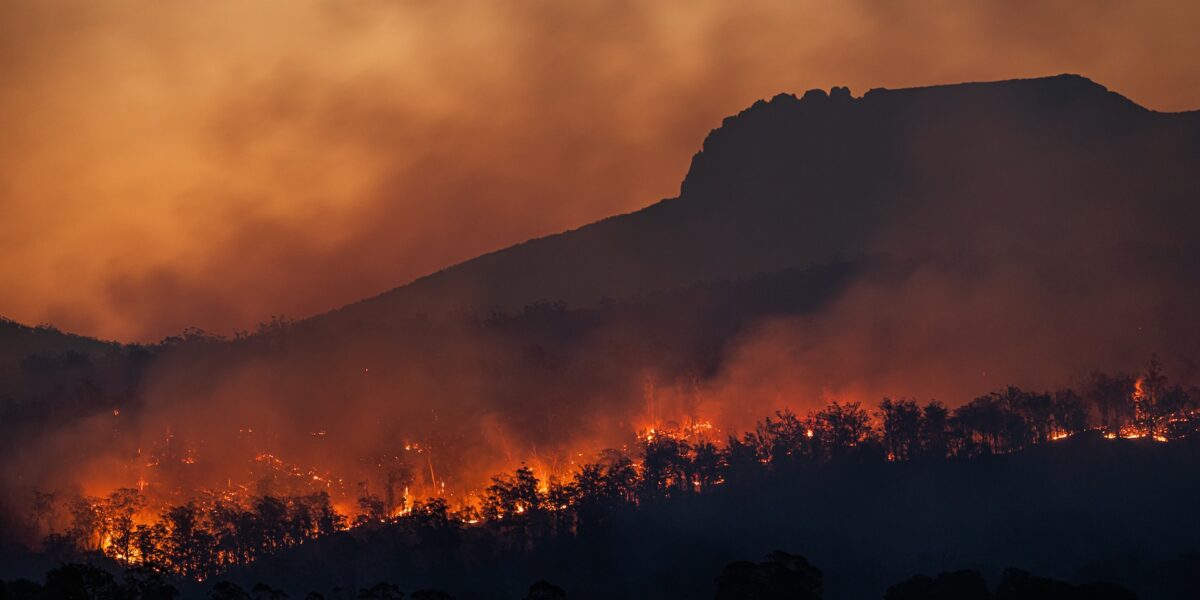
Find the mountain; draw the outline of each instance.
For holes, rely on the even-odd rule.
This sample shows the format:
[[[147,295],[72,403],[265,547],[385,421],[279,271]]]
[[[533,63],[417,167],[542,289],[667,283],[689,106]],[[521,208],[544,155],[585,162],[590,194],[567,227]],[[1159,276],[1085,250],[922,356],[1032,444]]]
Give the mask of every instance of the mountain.
[[[68,352],[91,353],[98,353],[118,348],[119,344],[63,332],[49,326],[30,327],[0,316],[0,364],[12,363],[31,354],[63,354]]]
[[[33,382],[46,373],[53,372],[53,378],[59,379],[50,385],[62,386],[67,381],[64,375],[78,373],[89,361],[89,356],[99,356],[119,350],[121,345],[63,332],[48,326],[29,327],[0,316],[0,411],[7,410],[10,397],[27,397],[46,391],[46,382]]]
[[[415,313],[512,311],[539,299],[560,300],[572,306],[591,306],[605,297],[622,298],[697,282],[741,278],[755,273],[820,264],[832,258],[879,252],[921,253],[933,250],[956,252],[963,246],[983,243],[1003,251],[1014,240],[1022,245],[1070,229],[1087,228],[1094,237],[1070,241],[1075,247],[1108,238],[1135,207],[1147,227],[1196,226],[1197,158],[1200,154],[1200,112],[1166,114],[1149,111],[1081,76],[1066,76],[897,90],[875,89],[855,99],[846,88],[809,91],[800,98],[784,94],[756,103],[709,134],[681,186],[680,195],[634,212],[488,254],[316,318],[319,323],[376,322]]]

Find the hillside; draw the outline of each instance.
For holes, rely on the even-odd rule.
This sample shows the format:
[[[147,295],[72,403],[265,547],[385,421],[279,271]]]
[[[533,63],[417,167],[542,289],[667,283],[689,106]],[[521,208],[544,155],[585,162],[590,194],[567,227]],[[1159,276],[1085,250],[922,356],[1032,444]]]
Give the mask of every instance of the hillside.
[[[957,251],[965,242],[1003,245],[1002,235],[1023,238],[1070,229],[1068,223],[1091,226],[1084,239],[1065,240],[1075,246],[1112,238],[1108,228],[1129,224],[1124,213],[1135,208],[1155,227],[1196,223],[1197,161],[1200,157],[1200,113],[1163,114],[1149,111],[1085,78],[1066,75],[1049,78],[897,90],[875,89],[856,99],[844,88],[811,91],[798,98],[784,93],[729,118],[708,136],[681,185],[680,195],[635,212],[488,254],[314,319],[319,322],[376,322],[416,313],[512,311],[538,299],[560,300],[577,307],[701,281],[737,278],[760,272],[820,264],[837,255],[889,252]]]

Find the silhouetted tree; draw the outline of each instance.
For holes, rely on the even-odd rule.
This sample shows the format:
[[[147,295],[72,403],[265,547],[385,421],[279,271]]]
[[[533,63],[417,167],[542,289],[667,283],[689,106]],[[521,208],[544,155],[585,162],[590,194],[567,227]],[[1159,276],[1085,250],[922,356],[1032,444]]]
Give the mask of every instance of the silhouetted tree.
[[[1136,600],[1138,596],[1120,585],[1108,583],[1096,583],[1080,585],[1079,586],[1034,575],[1018,569],[1006,569],[997,587],[995,600]]]
[[[250,596],[239,586],[233,583],[225,581],[221,581],[216,583],[209,591],[208,596],[208,600],[250,600]]]
[[[531,585],[523,600],[567,600],[567,594],[563,589],[545,580],[541,580]]]
[[[918,575],[889,587],[885,594],[885,600],[990,600],[992,596],[983,577],[977,571],[966,570],[939,574],[936,578]]]
[[[161,574],[151,569],[142,567],[136,567],[125,571],[123,588],[127,597],[140,600],[172,600],[178,596],[178,590],[164,579]]]
[[[757,564],[746,561],[737,561],[726,566],[716,581],[716,600],[815,600],[821,597],[822,575],[820,570],[810,565],[803,557],[775,550],[761,563]]]
[[[670,497],[675,493],[687,491],[692,487],[690,480],[691,462],[689,456],[691,449],[687,441],[670,435],[650,434],[641,439],[642,463],[640,498],[644,503]]]
[[[1005,417],[1005,409],[999,398],[992,394],[985,396],[981,396],[954,410],[952,422],[957,434],[960,438],[960,451],[968,456],[993,453],[1000,450],[1004,433]]]
[[[371,587],[359,590],[356,596],[357,600],[402,600],[404,596],[399,587],[394,584],[384,582],[380,582]]]
[[[100,509],[102,502],[98,497],[82,497],[71,500],[68,507],[71,515],[71,524],[68,534],[79,549],[87,551],[100,549],[104,536],[104,520]]]
[[[43,597],[67,600],[104,600],[121,598],[122,591],[109,572],[89,564],[67,564],[51,570],[47,573],[43,591]]]
[[[578,496],[574,482],[562,482],[556,477],[551,477],[547,489],[545,503],[553,516],[553,533],[558,534],[569,534],[575,532],[576,506]]]
[[[1141,430],[1153,435],[1161,434],[1165,420],[1168,415],[1163,411],[1162,402],[1168,391],[1168,381],[1163,371],[1163,366],[1156,355],[1152,355],[1143,373],[1135,382],[1133,400],[1136,423]]]
[[[1081,432],[1088,428],[1088,412],[1084,400],[1071,388],[1056,391],[1053,398],[1052,410],[1053,420],[1056,428],[1059,432],[1069,434]]]
[[[452,596],[444,591],[436,590],[417,590],[412,593],[410,597],[411,600],[454,600]]]
[[[134,536],[136,525],[133,517],[145,506],[145,499],[136,488],[121,488],[110,494],[104,505],[104,518],[107,524],[109,543],[106,553],[126,564],[130,562],[135,546],[136,541]]]
[[[1048,394],[1021,392],[1017,388],[1009,387],[1010,403],[1015,412],[1024,417],[1027,425],[1016,431],[1010,430],[1010,435],[1015,434],[1018,439],[1010,441],[1015,442],[1011,449],[1023,447],[1028,443],[1043,443],[1049,440],[1051,435],[1055,432],[1056,426],[1054,419],[1054,402],[1052,397]],[[1014,419],[1010,422],[1017,423]],[[1031,432],[1032,436],[1027,435]]]
[[[714,443],[702,440],[693,447],[692,470],[692,479],[697,492],[707,490],[719,482],[725,469],[725,455]]]
[[[764,463],[768,458],[760,453],[753,434],[746,434],[742,439],[732,435],[728,439],[725,450],[725,480],[746,484],[760,480],[766,471]]]
[[[215,542],[211,533],[204,528],[200,518],[200,514],[194,502],[185,505],[169,508],[164,514],[164,520],[167,525],[167,533],[164,542],[166,548],[165,557],[176,572],[187,577],[200,579],[208,576],[214,565]]]
[[[1086,397],[1096,408],[1102,430],[1113,435],[1119,435],[1122,427],[1131,422],[1135,415],[1131,397],[1135,390],[1135,381],[1132,377],[1123,374],[1113,375],[1097,372],[1089,378]]]
[[[869,414],[862,408],[860,402],[844,403],[833,402],[814,415],[814,437],[832,461],[848,456],[851,450],[858,447],[871,439],[872,433]]]
[[[133,535],[134,542],[139,560],[139,564],[156,568],[169,568],[169,562],[166,552],[167,527],[163,522],[148,525],[140,524],[136,526]]]
[[[364,493],[358,498],[359,513],[355,518],[355,526],[361,526],[370,523],[386,522],[391,516],[388,512],[386,503],[382,498],[368,493]]]
[[[922,410],[919,438],[919,455],[928,458],[945,458],[951,451],[949,423],[949,411],[942,403],[935,401],[930,401]]]
[[[537,511],[540,507],[540,497],[538,491],[538,481],[532,470],[526,466],[517,468],[512,477],[508,475],[493,477],[493,483],[488,488],[483,504],[484,515],[490,519],[510,518],[516,515]]]
[[[766,458],[772,470],[780,471],[805,464],[814,458],[817,441],[813,439],[814,424],[802,422],[791,410],[776,411],[774,418],[768,417],[757,424],[755,432],[746,436],[745,441],[755,446],[757,455]]]
[[[880,406],[880,412],[882,424],[882,441],[888,457],[892,460],[908,460],[919,453],[921,432],[921,410],[914,400],[902,399],[895,401],[889,398],[884,398]]]
[[[273,587],[263,582],[258,582],[251,588],[251,597],[255,600],[285,600],[290,596],[284,591]]]

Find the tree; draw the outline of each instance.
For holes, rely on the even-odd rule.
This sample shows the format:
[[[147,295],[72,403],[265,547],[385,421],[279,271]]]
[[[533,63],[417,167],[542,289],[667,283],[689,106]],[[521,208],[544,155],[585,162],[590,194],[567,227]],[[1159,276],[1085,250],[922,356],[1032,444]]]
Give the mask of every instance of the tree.
[[[490,519],[501,519],[539,510],[541,498],[538,493],[538,480],[531,469],[526,466],[520,466],[511,477],[507,475],[494,477],[492,485],[487,488],[483,504],[485,516]]]
[[[133,533],[134,545],[137,551],[138,564],[154,568],[167,568],[168,559],[164,551],[167,534],[166,526],[162,522],[149,525],[137,525]]]
[[[211,533],[203,527],[199,511],[194,502],[185,505],[169,508],[164,514],[164,520],[168,526],[165,540],[166,558],[170,567],[180,574],[191,578],[200,579],[210,575],[215,565],[215,541]]]
[[[1156,355],[1152,355],[1143,373],[1135,382],[1132,398],[1134,404],[1135,418],[1140,429],[1151,435],[1156,435],[1160,433],[1162,423],[1167,416],[1161,409],[1162,401],[1168,390],[1168,381],[1163,371],[1163,366]]]
[[[757,481],[765,474],[765,462],[768,458],[759,452],[759,447],[753,434],[747,433],[741,440],[735,436],[729,436],[725,451],[725,479],[742,483]]]
[[[901,461],[909,460],[915,455],[919,453],[921,428],[921,410],[914,400],[902,399],[895,401],[889,398],[884,398],[880,406],[880,411],[883,428],[883,445],[889,459]]]
[[[252,533],[252,537],[249,545],[257,555],[269,554],[287,545],[289,540],[288,531],[289,512],[287,504],[283,501],[271,496],[263,496],[254,499],[251,504],[251,510],[254,516]]]
[[[562,482],[556,477],[551,477],[546,494],[546,504],[553,515],[554,532],[558,534],[568,534],[574,531],[574,510],[577,496],[574,484],[570,482]]]
[[[42,531],[49,533],[54,533],[55,521],[57,509],[57,495],[51,492],[47,492],[33,491],[34,496],[32,506],[34,525],[40,527]]]
[[[142,600],[172,600],[177,597],[179,593],[177,589],[165,580],[161,574],[151,569],[143,567],[137,567],[125,571],[123,589],[128,598]]]
[[[380,582],[369,588],[359,590],[356,598],[359,600],[402,600],[404,596],[397,585],[385,582]]]
[[[848,456],[851,450],[868,441],[872,435],[869,415],[861,406],[860,402],[844,403],[833,402],[814,415],[814,436],[831,460],[837,460]]]
[[[1087,388],[1086,399],[1096,407],[1102,429],[1110,435],[1120,435],[1122,428],[1133,420],[1135,413],[1133,406],[1132,397],[1135,390],[1135,379],[1125,374],[1110,375],[1096,371],[1090,376]]]
[[[724,455],[716,445],[708,441],[701,441],[694,446],[692,464],[692,480],[697,492],[709,489],[720,481],[724,466],[725,459]]]
[[[106,550],[106,554],[117,559],[123,563],[128,564],[132,561],[135,546],[135,531],[136,525],[134,518],[138,511],[142,510],[145,505],[145,499],[136,488],[121,488],[110,494],[105,503],[105,514],[109,536],[109,544]]]
[[[690,480],[691,463],[689,456],[691,449],[687,441],[674,435],[651,434],[641,439],[641,444],[643,460],[640,496],[643,501],[651,501],[671,497],[673,493],[687,491],[692,487]]]
[[[233,583],[225,581],[221,581],[216,583],[209,591],[208,596],[208,600],[250,600],[250,596],[239,586]]]
[[[1043,443],[1049,440],[1056,430],[1054,419],[1054,399],[1048,394],[1043,394],[1023,392],[1014,387],[1009,387],[1010,400],[1016,413],[1024,417],[1028,426],[1023,428],[1017,435],[1021,438],[1017,442],[1026,442]],[[1032,440],[1027,439],[1029,430],[1032,430]]]
[[[44,597],[66,600],[105,600],[118,598],[122,592],[110,573],[97,567],[86,564],[66,564],[48,572],[43,588]]]
[[[632,459],[618,452],[604,454],[604,459],[606,463],[604,482],[606,497],[610,499],[613,505],[635,503],[640,481],[640,476]]]
[[[935,579],[924,575],[918,575],[889,587],[885,594],[885,600],[990,600],[992,596],[982,576],[977,571],[966,570],[939,574]]]
[[[527,549],[532,542],[532,532],[542,524],[541,496],[538,491],[538,480],[531,469],[523,465],[511,475],[493,477],[493,484],[488,487],[483,502],[483,513],[489,521],[499,522],[502,530],[511,535],[514,545],[522,551]]]
[[[977,398],[954,410],[952,422],[960,437],[963,445],[962,451],[968,456],[1000,452],[1005,420],[1004,408],[994,393]]]
[[[423,590],[414,591],[411,596],[411,600],[454,600],[452,596],[444,591],[423,589]]]
[[[950,454],[949,423],[949,410],[941,403],[935,400],[929,402],[922,410],[919,438],[919,455],[926,458],[944,458]]]
[[[102,502],[98,497],[83,497],[73,499],[68,506],[71,516],[71,525],[68,533],[78,549],[86,551],[100,549],[104,538],[104,520],[100,509]]]
[[[1052,406],[1052,416],[1055,427],[1059,433],[1070,434],[1085,431],[1088,427],[1088,413],[1084,401],[1072,388],[1055,391]]]
[[[358,498],[359,513],[355,518],[354,522],[355,526],[361,526],[371,523],[377,523],[389,521],[390,515],[387,510],[387,506],[384,500],[368,493],[365,493]]]
[[[745,437],[745,441],[757,447],[757,454],[767,459],[772,469],[778,471],[802,464],[814,457],[813,444],[813,425],[804,423],[791,410],[775,411],[775,418],[768,417],[758,424],[754,433]]]
[[[523,600],[567,600],[566,592],[561,588],[545,580],[541,580],[531,585]]]
[[[1137,595],[1122,586],[1109,583],[1096,583],[1080,585],[1074,585],[1064,582],[1037,576],[1018,569],[1005,569],[995,595],[996,600],[1136,600]]]
[[[251,597],[255,600],[285,600],[290,596],[284,591],[273,587],[263,582],[258,582],[251,588]]]
[[[820,598],[822,586],[822,572],[811,565],[803,557],[780,551],[773,551],[764,562],[757,564],[746,561],[737,561],[726,566],[716,581],[716,600],[815,600]]]

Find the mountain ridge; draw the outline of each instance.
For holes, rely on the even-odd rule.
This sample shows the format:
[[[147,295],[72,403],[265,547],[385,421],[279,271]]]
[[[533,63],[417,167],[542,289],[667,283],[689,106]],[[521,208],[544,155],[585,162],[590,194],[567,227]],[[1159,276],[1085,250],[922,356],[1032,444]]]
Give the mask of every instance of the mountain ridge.
[[[846,88],[811,90],[800,97],[784,94],[758,101],[711,130],[693,159],[677,195],[639,209],[551,235],[534,238],[462,262],[384,292],[312,317],[311,322],[386,320],[390,311],[408,314],[444,311],[478,313],[514,311],[525,303],[546,299],[587,306],[607,297],[626,297],[657,289],[820,263],[836,253],[853,254],[877,250],[861,246],[867,233],[854,230],[863,223],[842,223],[835,232],[852,243],[837,248],[831,240],[793,247],[777,229],[761,241],[744,231],[729,237],[736,214],[723,223],[700,223],[704,218],[686,212],[726,213],[733,204],[742,209],[750,203],[731,201],[731,196],[750,197],[760,209],[754,217],[770,220],[779,205],[762,199],[775,193],[747,182],[752,176],[774,185],[780,178],[824,177],[837,160],[860,158],[882,168],[874,179],[891,179],[838,194],[829,181],[803,182],[813,187],[812,197],[833,192],[841,206],[868,220],[884,218],[863,202],[893,192],[883,188],[906,176],[899,171],[908,148],[844,143],[830,148],[801,148],[805,141],[838,141],[839,128],[854,127],[850,119],[868,120],[883,143],[910,134],[922,124],[907,127],[895,124],[913,115],[929,121],[972,123],[973,118],[996,122],[1033,118],[1037,122],[1060,120],[1047,134],[1081,137],[1096,125],[1133,131],[1162,120],[1185,121],[1187,129],[1196,126],[1200,112],[1162,113],[1151,111],[1093,81],[1073,74],[1050,77],[895,89],[876,88],[855,99]],[[734,246],[734,242],[761,242],[759,251],[725,259],[701,248],[686,246],[698,236]],[[778,260],[767,255],[779,248],[792,255]],[[807,164],[792,160],[798,153],[814,160]],[[812,216],[826,220],[839,215],[828,211]],[[602,282],[583,281],[582,272]],[[801,220],[785,215],[785,220],[798,225]],[[759,153],[764,141],[774,145]],[[821,236],[822,227],[808,233]],[[621,276],[609,271],[627,269]],[[657,243],[655,236],[671,238]]]

